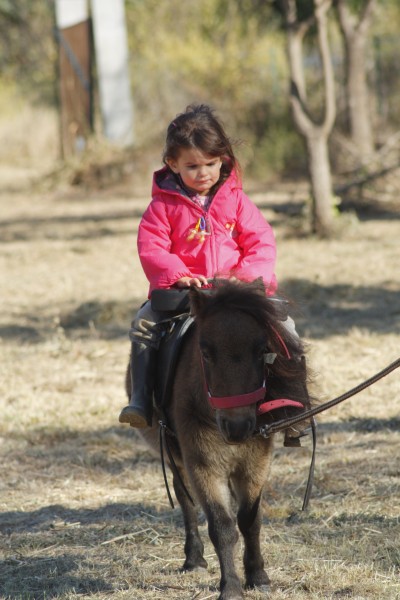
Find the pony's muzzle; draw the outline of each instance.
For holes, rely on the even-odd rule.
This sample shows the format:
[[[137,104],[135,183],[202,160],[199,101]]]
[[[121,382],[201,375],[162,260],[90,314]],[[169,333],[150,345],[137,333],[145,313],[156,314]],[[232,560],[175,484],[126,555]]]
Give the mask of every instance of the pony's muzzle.
[[[256,416],[248,413],[244,415],[237,415],[235,410],[228,410],[217,411],[217,423],[220,431],[226,442],[232,444],[239,444],[244,442],[252,436],[255,430],[256,422]]]

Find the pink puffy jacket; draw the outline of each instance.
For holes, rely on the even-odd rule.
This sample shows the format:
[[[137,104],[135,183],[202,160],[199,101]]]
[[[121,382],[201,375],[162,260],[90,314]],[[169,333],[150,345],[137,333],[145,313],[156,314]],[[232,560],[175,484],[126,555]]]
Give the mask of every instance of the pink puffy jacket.
[[[274,272],[276,255],[275,239],[272,229],[259,210],[243,192],[241,184],[233,171],[216,193],[206,211],[184,194],[181,187],[177,184],[171,185],[171,177],[168,169],[165,167],[154,174],[151,202],[143,215],[139,226],[138,239],[138,251],[142,266],[150,283],[149,298],[154,288],[169,288],[181,277],[202,275],[208,278],[216,276],[225,277],[233,276],[248,281],[262,277],[269,296],[275,292],[277,284]],[[199,231],[195,231],[202,216],[202,226],[206,225],[205,235],[201,236]]]

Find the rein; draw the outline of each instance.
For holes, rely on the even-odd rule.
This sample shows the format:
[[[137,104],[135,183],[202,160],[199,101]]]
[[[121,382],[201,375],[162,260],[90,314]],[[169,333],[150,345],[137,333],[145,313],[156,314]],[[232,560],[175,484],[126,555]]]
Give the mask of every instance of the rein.
[[[259,432],[263,437],[267,437],[273,434],[283,430],[309,418],[312,418],[316,415],[324,411],[333,407],[347,399],[359,393],[389,374],[400,366],[400,358],[399,358],[383,369],[368,379],[341,395],[316,407],[305,411],[299,415],[285,419],[260,427]]]
[[[332,407],[357,394],[389,374],[400,366],[400,358],[399,358],[380,371],[370,378],[340,396],[312,409],[308,409],[300,415],[294,417],[283,419],[274,423],[260,427],[259,434],[266,438],[275,433],[277,433],[310,418],[312,437],[312,455],[302,509],[304,511],[308,506],[313,484],[316,453],[316,428],[315,415],[320,413]],[[308,394],[307,389],[305,389],[307,396]]]

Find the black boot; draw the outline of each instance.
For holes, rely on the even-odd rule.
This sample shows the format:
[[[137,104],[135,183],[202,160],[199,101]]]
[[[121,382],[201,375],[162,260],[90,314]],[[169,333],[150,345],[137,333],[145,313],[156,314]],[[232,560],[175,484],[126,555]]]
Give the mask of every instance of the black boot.
[[[119,416],[119,422],[124,423],[129,423],[132,427],[141,428],[151,426],[152,422],[153,402],[153,390],[154,386],[156,349],[139,342],[132,342],[130,362],[131,382],[131,398],[129,404],[123,408]]]
[[[301,441],[299,439],[309,434],[311,430],[311,421],[307,420],[308,421],[302,421],[285,430],[284,445],[286,447],[301,447]],[[303,373],[303,382],[302,384],[304,392],[304,401],[305,399],[304,410],[306,411],[311,408],[311,404],[306,381],[307,377],[305,356],[301,356],[301,362]]]

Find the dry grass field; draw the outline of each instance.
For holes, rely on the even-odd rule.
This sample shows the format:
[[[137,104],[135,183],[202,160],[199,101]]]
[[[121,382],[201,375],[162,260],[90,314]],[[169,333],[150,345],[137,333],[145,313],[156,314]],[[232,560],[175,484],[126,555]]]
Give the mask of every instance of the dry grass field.
[[[170,509],[158,460],[152,457],[135,431],[118,423],[118,414],[125,401],[123,383],[128,351],[127,331],[132,314],[145,298],[147,285],[138,261],[135,243],[138,220],[147,201],[146,194],[136,198],[129,189],[96,192],[68,191],[51,192],[2,186],[0,202],[0,399],[0,598],[5,599],[59,599],[202,600],[218,598],[219,567],[203,520],[201,528],[210,569],[201,573],[179,573],[183,558],[183,525],[179,509]],[[320,417],[315,484],[309,511],[300,512],[311,452],[309,441],[300,449],[283,448],[281,437],[277,438],[274,465],[265,491],[262,546],[272,584],[269,600],[394,600],[400,598],[400,370]],[[327,242],[303,236],[298,211],[301,189],[286,187],[277,192],[258,190],[251,194],[275,228],[279,252],[278,273],[282,290],[297,302],[296,319],[299,332],[309,342],[308,362],[314,373],[316,394],[323,400],[337,396],[397,359],[400,353],[400,213],[387,204],[371,205],[359,215],[345,213],[339,236]],[[259,600],[262,596],[255,591],[245,593],[248,600]]]

